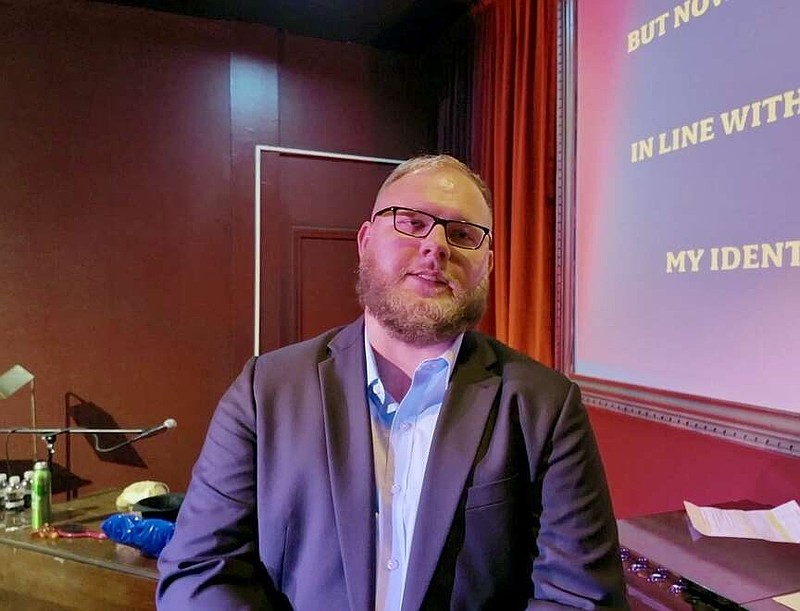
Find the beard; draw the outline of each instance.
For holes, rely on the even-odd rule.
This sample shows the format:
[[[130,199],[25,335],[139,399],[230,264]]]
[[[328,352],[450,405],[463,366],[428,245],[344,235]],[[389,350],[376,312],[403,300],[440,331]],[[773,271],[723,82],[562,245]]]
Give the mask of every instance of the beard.
[[[403,270],[394,278],[379,269],[371,252],[366,251],[358,267],[358,279],[356,288],[360,304],[394,337],[409,344],[421,346],[452,340],[459,334],[475,326],[485,312],[489,286],[489,276],[488,271],[477,285],[470,290],[448,292],[432,297],[422,297],[400,285],[408,270]]]

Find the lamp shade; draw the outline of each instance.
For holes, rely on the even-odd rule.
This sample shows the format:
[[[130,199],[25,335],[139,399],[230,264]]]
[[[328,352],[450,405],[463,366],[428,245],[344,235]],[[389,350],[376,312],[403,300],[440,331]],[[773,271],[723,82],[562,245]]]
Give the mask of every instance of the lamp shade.
[[[18,364],[12,367],[0,376],[0,399],[5,399],[9,397],[34,379],[34,375],[22,366]]]

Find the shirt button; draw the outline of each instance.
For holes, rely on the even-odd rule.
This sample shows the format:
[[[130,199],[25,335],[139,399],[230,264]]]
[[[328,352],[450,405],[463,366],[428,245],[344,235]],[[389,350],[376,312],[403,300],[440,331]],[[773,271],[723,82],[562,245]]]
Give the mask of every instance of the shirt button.
[[[401,429],[402,431],[406,431],[411,430],[412,426],[411,422],[407,421],[404,421],[401,425]]]
[[[386,564],[386,568],[391,571],[396,569],[399,567],[399,563],[397,559],[392,559],[388,560]]]
[[[401,488],[402,487],[398,484],[393,484],[390,489],[390,490],[392,494],[396,494],[400,492]]]

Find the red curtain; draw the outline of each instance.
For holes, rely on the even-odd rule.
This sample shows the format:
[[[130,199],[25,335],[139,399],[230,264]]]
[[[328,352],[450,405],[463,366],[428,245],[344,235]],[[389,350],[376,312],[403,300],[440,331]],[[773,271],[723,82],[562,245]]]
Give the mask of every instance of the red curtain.
[[[481,327],[502,341],[552,367],[554,356],[554,277],[556,42],[558,0],[485,0],[473,10],[476,24],[476,47],[473,104],[473,164],[492,189],[494,197],[494,232],[495,272],[489,308]]]

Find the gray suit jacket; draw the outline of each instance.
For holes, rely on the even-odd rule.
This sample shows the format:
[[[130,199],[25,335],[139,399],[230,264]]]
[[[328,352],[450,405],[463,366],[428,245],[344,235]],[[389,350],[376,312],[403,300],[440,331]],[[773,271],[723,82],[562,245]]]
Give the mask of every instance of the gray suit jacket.
[[[375,482],[366,391],[362,318],[347,327],[252,359],[219,403],[192,476],[173,539],[160,556],[159,609],[272,609],[372,611],[375,604]],[[562,376],[480,333],[466,333],[433,439],[412,544],[403,610],[435,609],[626,608],[615,525],[603,470],[577,387]]]

